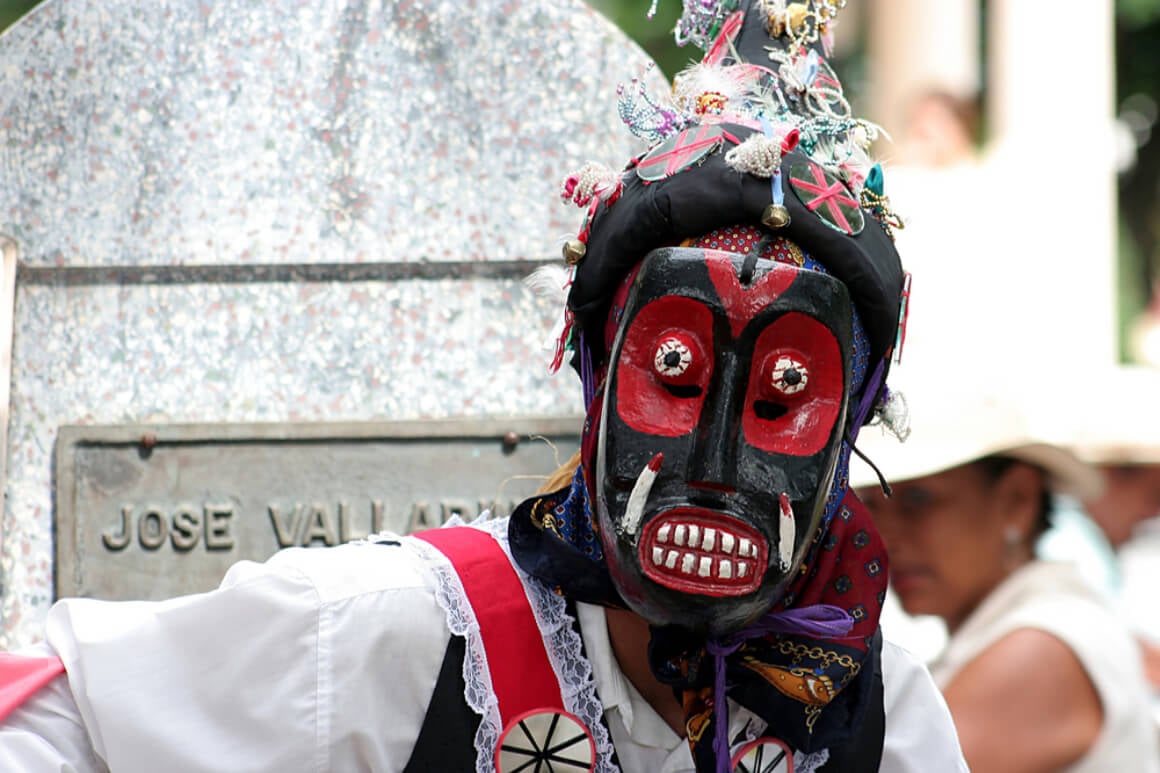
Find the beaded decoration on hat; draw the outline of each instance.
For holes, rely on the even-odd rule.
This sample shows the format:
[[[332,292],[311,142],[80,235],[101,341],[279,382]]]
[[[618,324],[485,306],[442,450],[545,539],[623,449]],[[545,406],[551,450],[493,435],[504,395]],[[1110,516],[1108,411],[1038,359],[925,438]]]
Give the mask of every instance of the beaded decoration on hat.
[[[890,210],[882,168],[869,157],[869,146],[883,134],[877,125],[855,116],[827,59],[836,18],[845,2],[831,0],[686,0],[675,33],[678,44],[693,43],[706,51],[703,58],[676,76],[670,94],[651,94],[642,76],[619,88],[619,114],[630,131],[650,144],[621,171],[591,161],[564,181],[562,197],[586,210],[580,230],[562,248],[571,272],[566,318],[553,366],[558,368],[569,351],[579,372],[595,372],[605,355],[602,332],[612,295],[622,279],[652,248],[680,243],[724,227],[753,224],[799,245],[847,285],[869,335],[871,361],[884,363],[858,398],[872,405],[880,398],[890,358],[901,350],[905,279],[892,237],[902,221]],[[585,346],[579,346],[577,331],[584,333]]]

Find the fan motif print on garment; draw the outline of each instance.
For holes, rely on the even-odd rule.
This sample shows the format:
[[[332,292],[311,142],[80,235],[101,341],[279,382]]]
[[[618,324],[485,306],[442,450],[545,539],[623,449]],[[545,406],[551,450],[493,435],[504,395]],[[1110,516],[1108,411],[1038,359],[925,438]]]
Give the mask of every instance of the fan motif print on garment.
[[[793,756],[787,745],[775,738],[762,737],[744,746],[733,758],[733,773],[795,773]]]
[[[594,770],[596,756],[594,740],[588,730],[578,719],[564,712],[545,711],[531,713],[513,722],[501,737],[496,756],[496,770],[501,773],[588,773]]]

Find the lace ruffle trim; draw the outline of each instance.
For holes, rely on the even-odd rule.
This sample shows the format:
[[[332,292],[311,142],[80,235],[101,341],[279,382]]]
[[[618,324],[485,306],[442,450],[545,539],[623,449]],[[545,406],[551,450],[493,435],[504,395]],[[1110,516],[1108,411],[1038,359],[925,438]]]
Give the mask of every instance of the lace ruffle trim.
[[[406,541],[431,565],[436,581],[436,601],[445,612],[448,628],[452,634],[464,637],[466,647],[463,668],[466,704],[482,718],[475,736],[476,760],[476,773],[494,773],[494,754],[502,730],[498,702],[491,684],[490,673],[479,627],[460,579],[450,562],[440,551],[420,540]]]
[[[795,773],[814,773],[829,760],[829,752],[827,748],[814,753],[807,753],[800,751],[795,751],[794,758],[794,769]]]

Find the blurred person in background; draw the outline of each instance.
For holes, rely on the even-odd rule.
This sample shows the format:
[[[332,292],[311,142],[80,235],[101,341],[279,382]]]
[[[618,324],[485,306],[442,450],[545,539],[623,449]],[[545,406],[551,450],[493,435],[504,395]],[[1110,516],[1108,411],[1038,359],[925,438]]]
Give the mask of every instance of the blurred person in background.
[[[983,272],[964,272],[957,267],[987,248],[987,234],[961,230],[961,210],[947,206],[944,198],[930,195],[933,190],[955,190],[966,200],[983,200],[990,184],[983,170],[980,144],[981,102],[978,93],[965,93],[947,84],[932,81],[908,94],[902,123],[893,142],[884,146],[891,167],[891,200],[905,223],[895,236],[900,252],[906,256],[908,270],[913,273],[916,290],[908,300],[909,324],[906,331],[905,353],[896,370],[903,374],[909,361],[945,360],[946,367],[956,367],[955,359],[944,354],[955,349],[954,341],[962,329],[962,319],[972,315],[980,296],[994,297],[994,279]],[[908,615],[901,607],[893,588],[889,588],[883,604],[882,625],[885,635],[901,643],[927,664],[944,649],[947,638],[945,623],[934,615]],[[959,233],[953,241],[945,237],[951,232]]]
[[[1144,655],[1147,678],[1153,689],[1154,716],[1160,726],[1160,604],[1157,604],[1156,589],[1160,587],[1160,513],[1137,525],[1130,540],[1122,546],[1118,552],[1121,583],[1117,606],[1139,638]],[[1149,465],[1148,478],[1154,482],[1160,477],[1160,457]]]
[[[1153,772],[1160,769],[1140,656],[1134,638],[1071,564],[1036,560],[1033,548],[1049,525],[1053,491],[1091,500],[1099,496],[1102,481],[1097,471],[1063,447],[1046,442],[1030,429],[1016,402],[979,391],[954,393],[936,385],[904,381],[912,431],[905,444],[879,433],[864,431],[858,446],[893,489],[889,498],[880,486],[878,473],[865,464],[851,466],[851,481],[871,511],[889,552],[891,585],[907,614],[938,616],[945,622],[950,640],[930,667],[955,720],[963,750],[971,769],[990,773],[1045,770],[1078,773],[1114,770]]]
[[[1109,598],[1117,596],[1124,584],[1117,553],[1135,537],[1140,526],[1160,515],[1160,371],[1138,367],[1118,367],[1104,374],[1100,380],[1115,400],[1097,410],[1065,413],[1048,405],[1046,410],[1068,418],[1061,437],[1080,457],[1099,468],[1106,482],[1102,495],[1081,501],[1063,497],[1052,525],[1037,545],[1039,557],[1075,562],[1086,579]]]
[[[1061,497],[1052,526],[1037,543],[1037,554],[1043,559],[1070,561],[1115,610],[1137,636],[1144,656],[1147,676],[1155,696],[1160,696],[1160,612],[1154,595],[1160,584],[1160,370],[1126,365],[1106,373],[1102,380],[1116,400],[1098,410],[1072,415],[1068,440],[1078,455],[1099,468],[1106,482],[1102,495],[1082,501]],[[1160,697],[1156,698],[1157,717],[1160,721]]]
[[[895,164],[932,169],[940,169],[976,161],[980,114],[977,95],[961,96],[941,87],[931,87],[917,94],[911,103],[907,115],[907,122],[897,147]]]

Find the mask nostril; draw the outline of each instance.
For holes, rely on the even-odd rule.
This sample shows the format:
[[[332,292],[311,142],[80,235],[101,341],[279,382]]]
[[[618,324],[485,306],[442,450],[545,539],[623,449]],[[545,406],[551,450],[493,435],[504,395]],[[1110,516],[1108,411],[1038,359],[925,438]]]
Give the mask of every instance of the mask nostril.
[[[727,494],[736,494],[736,488],[727,484],[708,481],[691,481],[687,484],[692,488],[700,490],[721,492]]]
[[[779,419],[788,412],[788,408],[784,405],[766,400],[757,400],[754,404],[754,413],[761,419],[769,421],[773,421]]]
[[[701,387],[694,385],[675,385],[665,383],[664,388],[677,398],[695,398],[700,396],[703,391]]]

